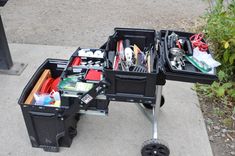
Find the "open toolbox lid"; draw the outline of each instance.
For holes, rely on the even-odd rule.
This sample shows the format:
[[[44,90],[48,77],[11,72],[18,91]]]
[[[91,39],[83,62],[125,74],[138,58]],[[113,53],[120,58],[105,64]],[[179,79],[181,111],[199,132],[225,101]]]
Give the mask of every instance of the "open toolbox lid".
[[[188,32],[186,32],[174,31],[170,30],[161,30],[159,33],[158,37],[159,41],[159,47],[158,52],[160,59],[159,61],[163,62],[159,65],[163,65],[163,71],[166,76],[166,79],[171,80],[186,82],[196,83],[209,84],[213,83],[213,81],[217,80],[216,72],[216,68],[211,68],[209,72],[208,73],[204,72],[201,71],[190,62],[186,57],[190,56],[191,58],[193,54],[195,49],[194,49],[190,40],[191,39],[189,38],[196,34]],[[184,41],[186,45],[186,49],[188,54],[184,57],[184,62],[185,64],[182,70],[177,69],[172,66],[170,55],[171,55],[170,49],[168,47],[168,37],[173,33],[174,33],[178,35],[180,39],[184,40]],[[209,54],[212,56],[211,52],[208,47],[208,49],[204,52],[200,51],[200,52]],[[201,40],[205,43],[204,39]]]

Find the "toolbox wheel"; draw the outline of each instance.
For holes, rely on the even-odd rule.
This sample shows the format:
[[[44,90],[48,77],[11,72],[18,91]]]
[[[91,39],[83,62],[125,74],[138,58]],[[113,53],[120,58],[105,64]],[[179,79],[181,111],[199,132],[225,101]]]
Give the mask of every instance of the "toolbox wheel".
[[[144,107],[148,109],[152,109],[154,107],[150,104],[143,103]],[[161,100],[160,107],[162,107],[164,105],[165,101],[165,99],[163,95],[161,96]]]
[[[144,142],[141,150],[141,155],[144,156],[169,156],[170,152],[170,151],[166,144],[161,141],[157,139],[150,139],[152,140],[148,140]]]

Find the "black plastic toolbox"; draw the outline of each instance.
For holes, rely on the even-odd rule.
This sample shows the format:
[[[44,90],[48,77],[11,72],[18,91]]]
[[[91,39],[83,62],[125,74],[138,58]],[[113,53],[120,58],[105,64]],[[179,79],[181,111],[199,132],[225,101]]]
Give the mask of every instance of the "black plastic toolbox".
[[[56,152],[59,151],[59,147],[70,147],[73,137],[76,136],[77,130],[76,132],[77,122],[80,116],[76,113],[67,115],[68,116],[63,116],[63,113],[69,110],[69,108],[66,104],[64,107],[63,102],[60,107],[52,107],[28,104],[24,103],[26,99],[36,83],[42,73],[46,69],[50,69],[52,77],[55,78],[61,75],[62,72],[67,63],[67,60],[51,59],[47,59],[37,70],[28,83],[24,89],[18,102],[20,104],[31,143],[33,147],[37,147],[42,148],[46,151]],[[76,99],[70,100],[70,105],[73,105],[77,103]]]
[[[73,137],[77,134],[76,127],[79,116],[78,112],[86,112],[89,110],[107,114],[108,110],[109,101],[122,101],[143,103],[149,105],[155,104],[156,100],[155,91],[156,93],[156,85],[163,85],[166,83],[166,79],[171,80],[187,82],[211,83],[217,79],[215,68],[213,74],[207,74],[203,73],[198,70],[187,61],[187,70],[177,70],[171,67],[169,56],[169,52],[167,47],[168,41],[167,36],[173,32],[177,33],[179,37],[189,39],[190,36],[195,35],[192,33],[175,31],[163,30],[157,32],[151,29],[117,28],[114,29],[114,34],[109,37],[107,42],[102,45],[100,50],[105,52],[103,58],[81,58],[85,60],[100,61],[103,66],[96,67],[76,65],[72,66],[74,59],[78,56],[78,52],[82,48],[78,48],[68,61],[56,59],[47,59],[37,70],[24,89],[18,103],[20,104],[31,142],[33,147],[40,147],[47,151],[58,151],[60,147],[68,147],[71,145]],[[63,81],[68,75],[72,75],[81,69],[89,70],[94,69],[102,72],[102,77],[99,81],[91,82],[95,84],[92,89],[85,93],[81,92],[73,92],[60,89],[61,107],[51,107],[25,104],[24,102],[30,93],[42,73],[46,69],[50,69],[53,79],[60,76]],[[125,71],[119,70],[113,70],[114,56],[117,45],[117,41],[121,39],[128,39],[131,45],[137,44],[140,49],[149,48],[150,56],[150,71],[146,72]],[[187,49],[192,52],[192,47],[189,41],[187,44]],[[86,78],[86,80],[78,78],[77,81],[88,82]],[[92,52],[99,49],[90,49]],[[87,104],[85,101],[88,99]],[[210,53],[209,49],[207,52]]]
[[[107,97],[111,100],[124,101],[134,102],[147,103],[151,104],[155,102],[155,94],[156,84],[165,85],[165,79],[161,77],[162,79],[157,79],[157,73],[155,64],[157,60],[157,55],[155,47],[156,39],[156,34],[155,30],[147,29],[143,29],[121,28],[115,28],[114,33],[102,47],[106,46],[106,54],[107,66],[104,71],[105,79],[111,84],[108,88],[106,92]],[[148,47],[150,47],[151,55],[151,66],[152,68],[150,74],[149,72],[143,73],[139,72],[119,71],[111,69],[114,62],[109,55],[117,48],[117,41],[121,39],[123,40],[128,39],[131,45],[136,44],[141,49]]]

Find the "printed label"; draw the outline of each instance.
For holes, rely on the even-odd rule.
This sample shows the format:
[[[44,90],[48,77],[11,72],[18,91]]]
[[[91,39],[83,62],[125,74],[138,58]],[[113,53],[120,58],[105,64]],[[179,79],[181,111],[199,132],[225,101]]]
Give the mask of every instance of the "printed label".
[[[88,94],[87,94],[81,99],[83,103],[84,102],[86,105],[88,103],[93,99],[92,96],[91,96]]]

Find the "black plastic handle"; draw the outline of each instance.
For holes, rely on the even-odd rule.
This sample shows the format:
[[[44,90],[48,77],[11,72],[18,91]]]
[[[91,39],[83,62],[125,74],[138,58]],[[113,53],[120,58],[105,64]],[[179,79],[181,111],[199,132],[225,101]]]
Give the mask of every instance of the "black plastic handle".
[[[32,111],[29,113],[35,116],[41,116],[48,117],[52,117],[56,115],[55,113],[51,113],[39,112],[34,112]]]
[[[117,78],[122,79],[134,80],[138,81],[139,80],[146,80],[146,79],[145,75],[144,77],[142,76],[138,76],[124,75],[116,75]]]

